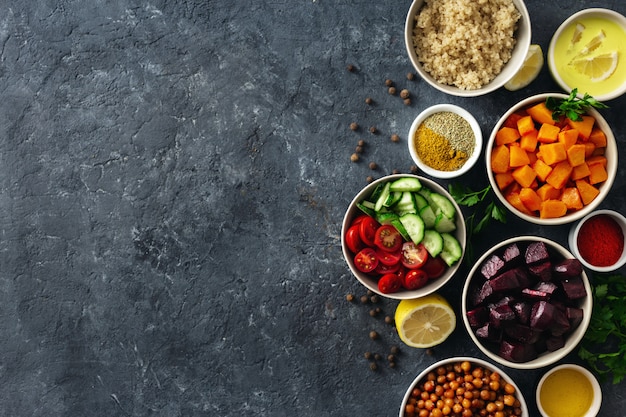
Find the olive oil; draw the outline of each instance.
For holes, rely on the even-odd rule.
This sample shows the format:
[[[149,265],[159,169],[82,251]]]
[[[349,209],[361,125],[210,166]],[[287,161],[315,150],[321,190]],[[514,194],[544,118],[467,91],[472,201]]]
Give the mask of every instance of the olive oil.
[[[583,417],[590,407],[593,400],[593,388],[591,383],[585,375],[575,369],[563,368],[556,371],[546,378],[540,390],[540,399],[541,405],[546,413],[551,417]]]

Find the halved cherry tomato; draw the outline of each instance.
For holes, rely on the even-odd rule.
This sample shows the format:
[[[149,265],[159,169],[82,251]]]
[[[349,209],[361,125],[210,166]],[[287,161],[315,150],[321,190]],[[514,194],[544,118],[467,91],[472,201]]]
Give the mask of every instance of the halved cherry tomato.
[[[375,250],[371,248],[367,247],[357,253],[354,259],[355,267],[360,271],[365,273],[369,273],[375,270],[379,263]]]
[[[397,275],[390,273],[391,274],[386,274],[381,277],[378,282],[378,288],[381,292],[386,294],[389,293],[393,293],[398,291],[402,288],[402,283],[400,279]]]
[[[361,223],[364,219],[369,217],[371,217],[365,214],[360,214],[362,215],[359,215],[352,221],[351,226],[357,225]]]
[[[408,271],[404,277],[403,282],[403,287],[408,290],[413,290],[418,289],[422,287],[427,283],[429,278],[427,274],[424,270],[420,269],[413,269]]]
[[[376,274],[380,275],[384,275],[390,273],[395,273],[402,267],[404,267],[399,262],[393,265],[386,265],[380,261],[380,258],[379,261],[378,265],[374,271]]]
[[[374,242],[377,247],[385,251],[394,252],[398,251],[401,247],[403,242],[403,238],[394,226],[386,224],[379,227],[376,231]]]
[[[347,231],[345,236],[345,240],[346,244],[351,251],[356,254],[366,246],[361,239],[358,225],[352,225]]]
[[[402,257],[402,253],[399,249],[397,252],[390,252],[378,249],[377,248],[376,252],[380,262],[384,264],[389,266],[399,264]]]
[[[422,268],[427,274],[430,279],[434,279],[439,277],[446,271],[447,265],[441,257],[437,256],[438,257],[430,257],[426,262]]]
[[[412,269],[419,268],[423,266],[427,260],[429,256],[426,248],[422,243],[416,244],[412,242],[405,242],[402,246],[402,257],[401,261],[406,268]]]
[[[361,240],[368,246],[371,247],[375,246],[374,240],[376,235],[376,231],[380,225],[376,220],[369,216],[363,219],[359,224],[359,228]]]

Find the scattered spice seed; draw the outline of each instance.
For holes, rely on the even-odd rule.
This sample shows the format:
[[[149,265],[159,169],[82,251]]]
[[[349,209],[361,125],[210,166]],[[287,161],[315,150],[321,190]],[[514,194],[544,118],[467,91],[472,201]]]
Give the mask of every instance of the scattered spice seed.
[[[415,165],[411,165],[410,170],[413,173],[417,173],[419,170],[419,168]]]
[[[410,93],[408,89],[402,89],[400,93],[400,97],[404,99],[408,98],[410,95]]]
[[[368,97],[365,100],[366,104],[371,105],[373,102],[372,98]]]
[[[370,339],[375,340],[377,340],[379,338],[379,334],[376,331],[372,330],[369,334]]]
[[[369,313],[371,317],[375,317],[377,316],[377,312],[376,309],[373,309],[369,311]]]
[[[393,169],[392,172],[392,174],[397,174],[401,173],[401,171],[397,169]]]
[[[346,296],[346,300],[349,302],[353,302],[354,300],[354,295],[350,293],[349,292]]]
[[[371,352],[367,351],[364,354],[365,359],[369,360],[372,359],[372,355],[373,356]]]
[[[358,145],[355,149],[355,151],[358,155],[359,154],[363,152],[363,147],[359,146]]]
[[[396,143],[400,141],[400,138],[398,134],[392,134],[390,138],[392,142],[395,142]]]
[[[374,178],[371,176],[367,176],[366,178],[366,182],[369,183],[370,183],[374,181]]]
[[[415,76],[412,72],[408,72],[406,76],[407,79],[409,80],[413,80]]]
[[[364,295],[360,297],[360,300],[362,304],[367,304],[369,301],[369,297],[366,295]]]
[[[380,361],[382,359],[380,354],[379,353],[375,353],[374,355],[374,359],[378,361]]]
[[[375,126],[371,126],[369,129],[370,133],[375,134],[378,132],[377,128]]]
[[[434,354],[433,350],[429,348],[427,348],[425,352],[427,354],[425,355],[432,356]]]
[[[371,294],[370,297],[370,301],[373,303],[378,303],[380,301],[380,297],[379,296],[375,294]]]
[[[396,364],[394,361],[389,361],[388,366],[391,368],[395,368]]]
[[[350,127],[351,130],[354,131],[358,130],[359,126],[358,123],[354,122],[352,122],[349,127]]]
[[[359,155],[357,153],[353,153],[350,158],[351,161],[354,162],[358,162],[359,160]]]
[[[389,354],[387,358],[388,361],[391,362],[395,362],[396,358],[395,355],[391,354]]]
[[[348,64],[350,65],[346,65],[348,66],[346,67],[347,71],[352,72],[356,69],[355,68],[352,64]]]
[[[403,100],[404,104],[404,105],[409,106],[411,105],[411,99],[409,98],[407,98]]]
[[[391,316],[386,316],[385,319],[385,323],[389,324],[393,324],[394,320]]]
[[[357,143],[357,145],[362,147],[365,146],[366,142],[362,139],[360,139]]]
[[[377,369],[377,364],[375,362],[371,362],[369,366],[372,371],[376,371]]]
[[[400,351],[399,347],[395,345],[391,346],[390,350],[392,354],[397,355]]]
[[[370,162],[369,165],[368,165],[371,170],[376,170],[378,166],[377,165],[375,162]]]
[[[392,86],[388,88],[388,93],[391,95],[395,95],[396,93],[396,88]]]
[[[385,85],[389,87],[393,85],[393,81],[390,79],[386,79],[385,81]]]

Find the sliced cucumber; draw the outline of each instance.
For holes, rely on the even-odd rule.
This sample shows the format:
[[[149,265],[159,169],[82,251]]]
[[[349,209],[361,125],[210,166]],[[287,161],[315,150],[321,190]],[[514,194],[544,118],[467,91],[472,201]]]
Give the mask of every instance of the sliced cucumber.
[[[401,215],[407,213],[417,213],[417,210],[415,210],[415,206],[414,193],[410,192],[403,192],[400,200],[396,204],[393,208],[395,212]]]
[[[421,183],[418,178],[410,177],[406,177],[393,181],[391,184],[391,191],[409,191],[414,192],[419,191],[422,187]]]
[[[417,208],[418,212],[421,211],[424,207],[429,206],[429,203],[424,196],[418,193],[414,193],[413,196],[414,199],[414,203]]]
[[[430,256],[435,257],[441,253],[443,249],[443,238],[440,233],[434,230],[427,229],[424,233],[424,237],[422,243],[425,247],[430,255]]]
[[[435,206],[441,210],[441,211],[447,218],[452,219],[456,216],[456,210],[454,206],[450,200],[444,196],[438,193],[433,192],[430,196],[431,200]]]
[[[441,258],[445,261],[448,266],[451,266],[455,263],[461,259],[463,252],[462,248],[458,240],[452,235],[448,233],[441,233],[443,240],[443,249],[440,254]]]
[[[417,244],[423,240],[425,228],[424,222],[422,218],[417,214],[412,213],[408,213],[400,216],[400,221],[406,230],[410,240]]]
[[[437,216],[430,205],[426,205],[426,206],[422,208],[419,212],[420,215],[424,221],[426,229],[431,229],[435,228],[436,224]]]
[[[440,233],[449,233],[456,230],[456,224],[454,220],[449,218],[442,213],[440,213],[435,220],[434,229]]]
[[[392,191],[390,194],[389,198],[387,200],[384,205],[386,207],[393,207],[402,197],[403,192],[397,191]]]
[[[364,213],[371,217],[375,217],[376,213],[373,208],[369,206],[368,201],[364,201],[360,203],[356,203],[357,208],[358,208]]]
[[[390,224],[395,227],[398,232],[400,233],[405,241],[410,241],[411,239],[407,231],[398,217],[398,218],[391,220]]]
[[[377,184],[377,185],[372,193],[369,198],[369,201],[376,202],[379,197],[382,192],[382,191],[386,184],[381,183]]]
[[[374,211],[380,211],[390,197],[390,190],[391,182],[386,182],[380,194],[376,200]]]
[[[396,213],[392,212],[375,212],[374,218],[376,219],[378,223],[383,224],[392,224],[392,220],[397,220],[399,217]]]

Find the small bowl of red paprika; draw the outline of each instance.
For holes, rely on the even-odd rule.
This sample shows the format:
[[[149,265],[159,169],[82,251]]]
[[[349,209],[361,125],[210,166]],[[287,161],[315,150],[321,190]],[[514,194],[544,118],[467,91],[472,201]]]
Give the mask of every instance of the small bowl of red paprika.
[[[626,218],[618,212],[610,210],[596,210],[584,217],[571,228],[568,239],[570,249],[585,267],[596,272],[610,272],[618,269],[626,264]]]

